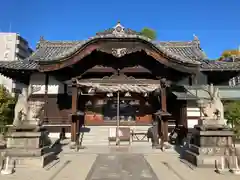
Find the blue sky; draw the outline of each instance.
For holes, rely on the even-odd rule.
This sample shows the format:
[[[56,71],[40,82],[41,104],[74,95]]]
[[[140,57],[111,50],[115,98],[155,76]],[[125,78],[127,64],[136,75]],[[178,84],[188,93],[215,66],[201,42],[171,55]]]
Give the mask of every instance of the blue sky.
[[[226,49],[237,49],[240,44],[240,0],[200,0],[196,1],[190,0],[151,0],[147,1],[139,0],[120,0],[116,1],[112,0],[90,0],[86,1],[82,0],[39,0],[35,1],[31,0],[1,0],[0,27],[1,31],[7,31],[18,32],[29,41],[33,49],[40,36],[44,36],[45,39],[54,40],[77,40],[86,39],[91,36],[95,35],[96,32],[112,27],[120,20],[122,25],[135,30],[139,30],[145,27],[149,27],[155,29],[158,35],[158,40],[162,41],[171,40],[192,40],[195,33],[201,41],[201,46],[210,59],[219,57],[222,51]]]

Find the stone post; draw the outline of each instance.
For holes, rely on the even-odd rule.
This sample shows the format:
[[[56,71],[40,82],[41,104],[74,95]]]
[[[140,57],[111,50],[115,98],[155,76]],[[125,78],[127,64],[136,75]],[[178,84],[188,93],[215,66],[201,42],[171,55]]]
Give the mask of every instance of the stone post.
[[[5,175],[9,175],[13,173],[13,166],[11,166],[10,158],[11,157],[7,156],[5,161],[5,165],[3,169],[1,170],[1,174]]]

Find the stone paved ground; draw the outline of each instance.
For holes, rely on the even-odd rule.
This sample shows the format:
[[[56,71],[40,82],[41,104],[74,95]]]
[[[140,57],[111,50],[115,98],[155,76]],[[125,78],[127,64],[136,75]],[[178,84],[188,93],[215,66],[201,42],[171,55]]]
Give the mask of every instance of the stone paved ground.
[[[97,156],[96,154],[61,154],[60,161],[54,165],[53,167],[49,166],[48,168],[42,169],[31,168],[31,167],[27,169],[25,168],[17,168],[15,173],[12,175],[0,175],[0,180],[70,180],[68,179],[75,180],[85,180]]]
[[[163,154],[149,154],[145,155],[145,158],[149,163],[152,167],[154,172],[155,172],[159,179],[160,180],[203,180],[207,179],[218,180],[235,180],[240,179],[240,176],[229,174],[231,173],[226,173],[225,175],[221,175],[214,172],[214,169],[196,168],[192,169],[187,165],[179,161],[178,156],[178,154],[174,153],[170,153],[166,154],[162,153]]]
[[[139,154],[102,154],[97,157],[97,158],[93,166],[86,179],[87,180],[124,180],[155,180],[159,180],[158,179],[153,171],[151,167],[144,158],[144,156]]]
[[[178,154],[172,151],[162,152],[150,151],[150,149],[143,151],[145,153],[140,154],[139,150],[136,152],[130,152],[125,149],[121,150],[107,150],[105,146],[94,149],[85,150],[83,154],[76,152],[61,153],[59,157],[60,161],[52,167],[50,166],[44,169],[24,168],[18,168],[13,175],[6,176],[0,175],[0,180],[65,180],[69,179],[74,180],[88,180],[107,179],[122,179],[124,180],[138,178],[139,180],[144,179],[175,180],[201,180],[205,179],[230,180],[236,180],[240,178],[240,176],[235,176],[230,174],[224,175],[219,175],[213,172],[213,169],[195,169],[193,170],[186,165],[180,162],[178,158]],[[96,154],[97,150],[102,152],[100,154]],[[107,174],[112,175],[111,178],[107,177]]]

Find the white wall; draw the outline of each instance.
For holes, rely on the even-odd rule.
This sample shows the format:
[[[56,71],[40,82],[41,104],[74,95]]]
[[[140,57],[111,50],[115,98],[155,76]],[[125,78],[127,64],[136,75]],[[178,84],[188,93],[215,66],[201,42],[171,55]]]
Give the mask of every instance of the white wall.
[[[30,84],[29,82],[30,87],[32,87],[38,89],[38,91],[32,93],[35,94],[44,94],[45,92],[45,76],[47,76],[43,73],[35,73],[31,75],[30,80]],[[49,77],[48,90],[48,94],[57,94],[64,93],[64,84],[61,82],[57,80],[52,76]]]
[[[198,124],[198,121],[200,117],[200,110],[197,106],[196,102],[192,101],[188,101],[187,104],[187,116],[188,124],[188,128],[193,128],[195,127],[193,126]]]

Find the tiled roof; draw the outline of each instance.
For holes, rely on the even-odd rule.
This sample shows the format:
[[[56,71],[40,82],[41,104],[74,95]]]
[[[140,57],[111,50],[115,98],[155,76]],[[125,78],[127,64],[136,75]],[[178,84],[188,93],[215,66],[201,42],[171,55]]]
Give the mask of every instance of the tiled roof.
[[[37,69],[38,64],[34,61],[22,60],[18,60],[20,61],[0,61],[0,68],[5,69],[26,70],[33,70]]]
[[[39,43],[35,52],[29,59],[36,61],[54,61],[59,60],[70,55],[75,52],[88,43],[89,43],[95,39],[134,39],[132,38],[143,40],[155,46],[158,50],[162,52],[171,58],[175,59],[182,63],[200,64],[199,60],[205,57],[199,46],[199,42],[196,38],[192,41],[186,42],[159,42],[153,41],[146,37],[145,37],[134,31],[129,29],[125,29],[121,24],[117,24],[114,28],[109,29],[103,32],[97,33],[97,35],[92,37],[87,40],[83,41],[47,41],[42,39]]]
[[[44,41],[46,40],[39,42],[38,48],[35,52],[31,57],[29,57],[30,60],[39,61],[51,61],[55,60],[60,59],[74,52],[86,43],[86,41],[72,41],[74,42],[66,41]],[[195,41],[190,41],[188,42],[152,42],[155,46],[163,52],[171,57],[183,62],[195,64],[199,64],[199,60],[205,57],[204,56],[204,55]]]
[[[43,40],[39,42],[37,46],[37,50],[28,58],[35,61],[48,61],[52,59],[58,57],[62,57],[64,53],[65,54],[70,51],[77,46],[83,44],[83,41],[49,41]]]
[[[181,42],[182,41],[176,42],[172,41],[164,42],[160,42],[158,43],[160,47],[161,46],[165,48],[165,49],[173,54],[177,54],[183,58],[191,59],[192,61],[196,61],[198,62],[202,60],[202,59],[206,59],[206,56],[202,50],[201,50],[199,41],[195,39],[193,41]]]
[[[184,92],[178,92],[174,91],[173,93],[177,96],[177,99],[187,100],[191,100],[196,99],[194,100],[201,98],[205,99],[209,98],[209,94],[204,90],[203,91],[203,86],[199,85],[187,86],[187,85],[183,87],[185,88]],[[226,100],[238,100],[240,99],[239,92],[240,87],[238,86],[233,87],[229,86],[214,86],[219,89],[219,91],[221,99]]]
[[[201,65],[200,67],[202,71],[239,71],[240,69],[240,62],[229,62],[213,60],[202,60]]]
[[[103,32],[100,32],[87,40],[81,41],[49,41],[42,39],[38,43],[36,51],[32,55],[26,59],[22,61],[2,62],[0,60],[0,68],[19,69],[24,69],[22,70],[31,69],[37,69],[39,62],[44,62],[57,61],[69,56],[81,48],[88,43],[92,43],[90,42],[97,39],[139,39],[151,44],[156,47],[159,51],[163,53],[167,56],[181,63],[200,65],[201,69],[206,71],[213,70],[234,70],[240,70],[240,63],[209,61],[200,47],[200,43],[196,35],[192,41],[182,42],[175,42],[171,41],[165,42],[153,41],[148,38],[143,36],[136,32],[132,30],[124,28],[119,22],[114,28],[111,28]]]
[[[71,52],[75,52],[74,51],[75,48],[80,46],[85,43],[83,42],[85,41],[50,41],[42,40],[38,43],[36,51],[27,59],[29,59],[35,61],[49,61],[62,58]]]

